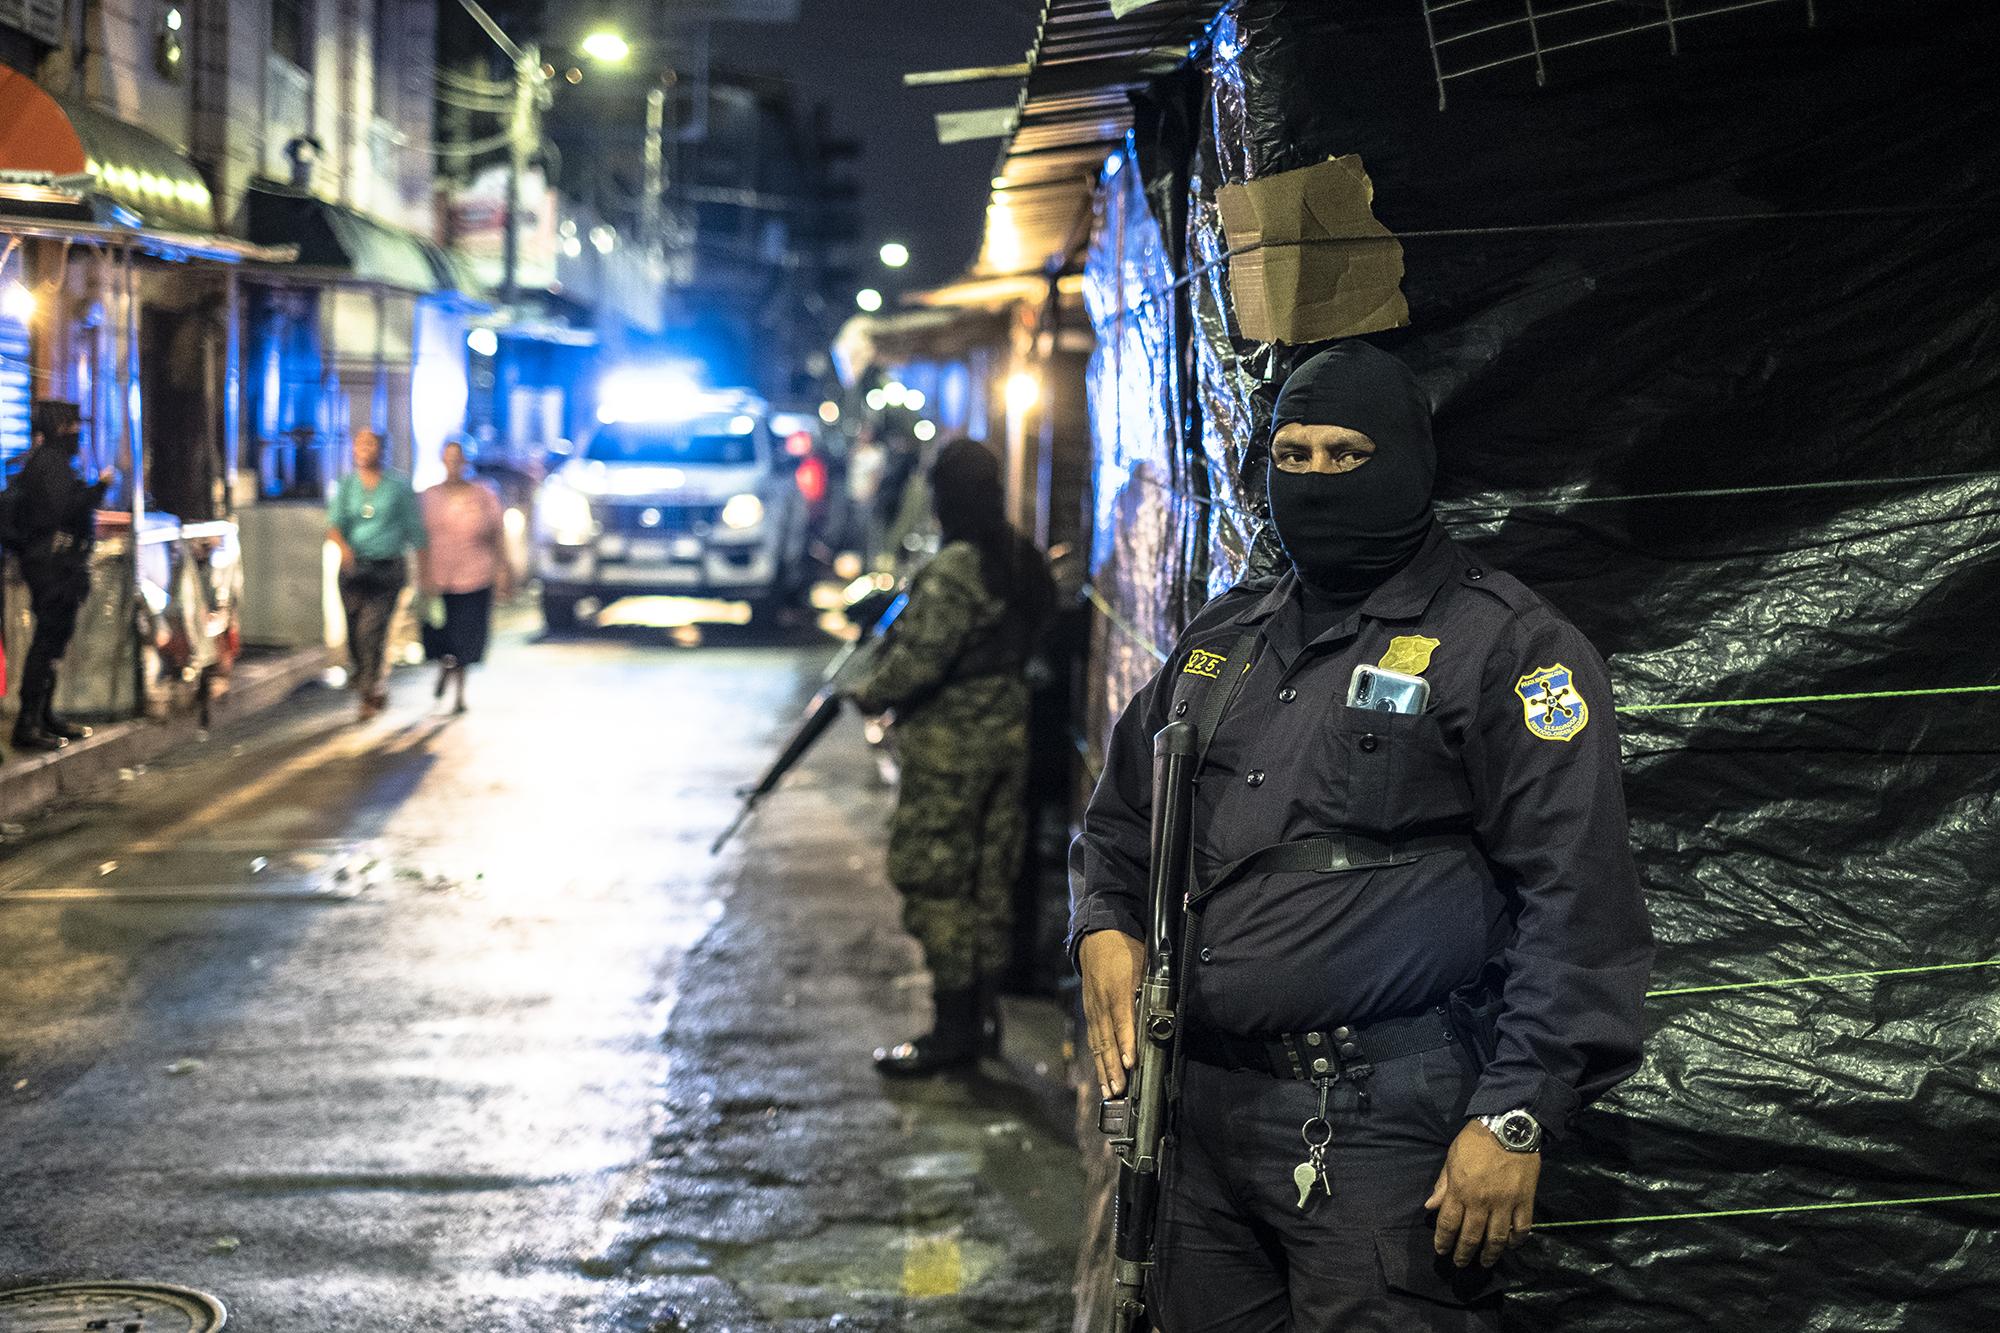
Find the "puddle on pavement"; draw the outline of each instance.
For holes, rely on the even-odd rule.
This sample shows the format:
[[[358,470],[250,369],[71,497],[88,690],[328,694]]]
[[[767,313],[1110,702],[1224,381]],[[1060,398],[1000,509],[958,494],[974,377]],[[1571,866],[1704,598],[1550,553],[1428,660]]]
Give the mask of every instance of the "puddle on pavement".
[[[346,901],[402,874],[374,849],[364,844],[345,843],[258,852],[239,849],[181,848],[127,853],[116,859],[58,868],[50,873],[37,872],[0,892],[0,904],[63,902],[199,902]]]

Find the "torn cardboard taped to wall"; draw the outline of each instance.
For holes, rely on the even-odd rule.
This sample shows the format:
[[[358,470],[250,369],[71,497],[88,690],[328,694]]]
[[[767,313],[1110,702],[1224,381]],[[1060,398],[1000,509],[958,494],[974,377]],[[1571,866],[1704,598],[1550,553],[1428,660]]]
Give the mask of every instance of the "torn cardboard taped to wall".
[[[1231,256],[1229,267],[1232,303],[1241,335],[1252,340],[1303,344],[1378,331],[1407,324],[1410,312],[1400,287],[1404,270],[1402,246],[1372,214],[1373,187],[1358,155],[1346,155],[1311,166],[1221,188],[1216,195]]]

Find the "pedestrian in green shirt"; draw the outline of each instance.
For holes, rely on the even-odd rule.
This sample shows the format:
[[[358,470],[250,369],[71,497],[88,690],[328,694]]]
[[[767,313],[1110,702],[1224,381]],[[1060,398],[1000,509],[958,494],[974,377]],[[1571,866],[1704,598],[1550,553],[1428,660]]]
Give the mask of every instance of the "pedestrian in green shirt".
[[[405,478],[384,469],[382,440],[374,431],[362,429],[353,438],[354,471],[339,479],[330,504],[328,537],[340,550],[340,588],[346,620],[352,679],[364,721],[380,712],[388,699],[383,684],[387,630],[407,575],[407,552],[426,548],[426,534],[414,493]]]

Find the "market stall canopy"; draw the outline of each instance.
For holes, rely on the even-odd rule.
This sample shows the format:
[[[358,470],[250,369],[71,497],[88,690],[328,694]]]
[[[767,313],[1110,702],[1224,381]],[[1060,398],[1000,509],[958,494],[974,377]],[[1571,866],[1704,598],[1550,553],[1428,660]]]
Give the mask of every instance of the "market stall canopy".
[[[214,201],[207,183],[184,155],[165,140],[83,103],[51,94],[25,75],[0,66],[0,193],[32,212],[66,211],[102,221],[199,232],[215,231]],[[110,212],[91,205],[109,202]]]
[[[267,181],[254,181],[246,192],[244,204],[245,230],[251,241],[266,244],[296,244],[300,266],[332,271],[418,294],[441,292],[477,293],[477,286],[462,273],[448,252],[427,238],[301,190]]]
[[[1116,0],[1047,0],[1009,131],[996,168],[981,253],[970,277],[991,278],[1060,267],[1080,240],[1088,220],[1094,181],[1107,156],[1121,145],[1134,121],[1129,93],[1186,61],[1189,45],[1221,7],[1220,0],[1155,0],[1129,21],[1119,17],[1135,6]]]

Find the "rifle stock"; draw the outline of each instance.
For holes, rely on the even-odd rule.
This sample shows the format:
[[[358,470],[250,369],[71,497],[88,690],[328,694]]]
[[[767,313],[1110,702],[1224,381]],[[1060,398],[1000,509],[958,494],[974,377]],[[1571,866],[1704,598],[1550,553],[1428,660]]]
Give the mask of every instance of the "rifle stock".
[[[1148,934],[1145,970],[1136,999],[1138,1054],[1124,1097],[1105,1100],[1100,1109],[1100,1128],[1109,1135],[1120,1164],[1113,1211],[1113,1284],[1110,1325],[1113,1333],[1139,1333],[1148,1328],[1144,1286],[1151,1267],[1160,1178],[1160,1146],[1167,1121],[1177,1039],[1180,977],[1178,949],[1186,928],[1185,913],[1191,873],[1190,848],[1197,736],[1194,725],[1176,721],[1155,736],[1148,893]]]

